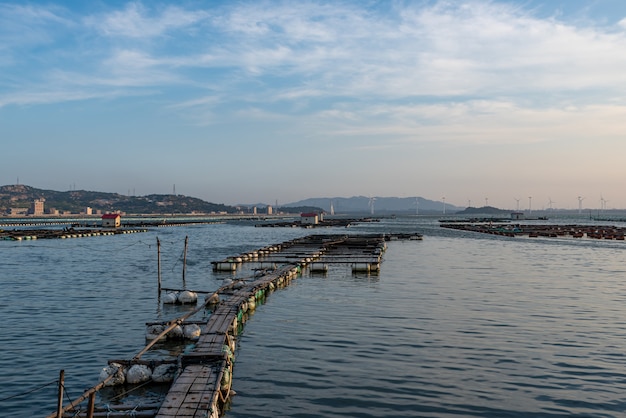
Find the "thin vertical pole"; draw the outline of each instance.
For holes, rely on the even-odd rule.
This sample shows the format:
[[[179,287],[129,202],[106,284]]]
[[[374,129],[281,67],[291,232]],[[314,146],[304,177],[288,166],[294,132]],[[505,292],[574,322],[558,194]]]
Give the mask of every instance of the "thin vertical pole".
[[[157,238],[157,252],[158,272],[158,293],[160,296],[161,292],[162,283],[161,278],[161,256],[160,241],[158,237]]]
[[[188,236],[186,236],[185,239],[184,253],[183,268],[183,273],[182,277],[183,281],[183,288],[186,288],[185,276],[186,274],[186,264],[187,254],[188,240]]]
[[[87,414],[87,418],[93,418],[94,414],[95,404],[95,392],[92,392],[89,397]]]
[[[58,385],[58,399],[57,414],[57,418],[62,418],[63,412],[63,399],[64,377],[64,370],[61,370],[60,373]]]

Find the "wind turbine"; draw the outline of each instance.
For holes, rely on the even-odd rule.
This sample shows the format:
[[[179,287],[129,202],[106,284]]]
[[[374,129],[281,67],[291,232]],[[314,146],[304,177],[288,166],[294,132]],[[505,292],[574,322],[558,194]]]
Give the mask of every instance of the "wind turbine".
[[[519,205],[520,199],[516,198],[513,199],[516,200],[516,211],[520,212],[519,211]]]
[[[602,210],[603,212],[606,206],[606,202],[608,202],[603,198],[602,194],[600,198],[601,207],[600,209],[602,213]]]
[[[488,207],[488,199],[489,198],[485,197],[485,207]]]
[[[532,200],[532,196],[530,196],[528,197],[529,201],[529,215],[531,214],[532,210],[531,202]]]
[[[582,201],[586,198],[579,196],[578,197],[578,213],[581,214],[582,212]]]
[[[552,204],[557,202],[552,201],[550,197],[549,199],[549,208],[552,212],[553,209]]]
[[[414,214],[419,215],[419,200],[417,196],[415,199],[416,213]]]
[[[446,210],[445,201],[445,197],[442,197],[443,205],[443,213],[445,216]]]

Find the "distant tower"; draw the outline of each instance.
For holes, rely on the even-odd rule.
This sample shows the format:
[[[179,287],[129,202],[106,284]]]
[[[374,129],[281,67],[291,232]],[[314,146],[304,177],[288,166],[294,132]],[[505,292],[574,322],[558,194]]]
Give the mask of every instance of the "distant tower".
[[[331,216],[334,215],[334,208],[332,200],[330,203],[330,214]]]
[[[374,197],[370,197],[368,205],[369,205],[370,209],[371,215],[374,215],[375,211],[374,210],[374,203],[376,200],[376,198]]]
[[[174,183],[173,186],[173,195],[176,196],[176,187]]]
[[[45,199],[43,198],[39,198],[41,199],[36,199],[31,203],[31,207],[30,208],[29,213],[35,215],[43,215],[44,213],[44,205]]]
[[[582,202],[584,199],[584,197],[578,196],[578,213],[581,214],[582,212]]]
[[[443,207],[443,213],[445,216],[446,210],[445,197],[442,197]]]

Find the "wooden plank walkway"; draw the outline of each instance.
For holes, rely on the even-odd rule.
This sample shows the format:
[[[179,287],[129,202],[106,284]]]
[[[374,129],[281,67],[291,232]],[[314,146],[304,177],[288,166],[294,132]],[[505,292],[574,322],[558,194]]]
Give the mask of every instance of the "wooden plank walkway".
[[[185,417],[204,417],[217,418],[221,415],[224,405],[230,394],[238,316],[243,309],[247,310],[247,305],[260,291],[264,292],[276,282],[296,276],[295,266],[287,266],[265,275],[235,291],[227,301],[222,301],[211,315],[193,351],[180,356],[181,373],[173,384],[156,416],[158,418]]]

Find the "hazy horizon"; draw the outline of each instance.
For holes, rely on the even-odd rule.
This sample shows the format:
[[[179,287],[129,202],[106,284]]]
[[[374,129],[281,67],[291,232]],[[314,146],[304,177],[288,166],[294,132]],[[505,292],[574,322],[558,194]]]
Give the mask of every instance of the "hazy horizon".
[[[293,202],[317,196],[418,196],[459,206],[516,208],[518,200],[520,210],[548,208],[577,209],[582,198],[584,208],[626,208],[626,194],[623,189],[626,121],[626,2],[619,0],[580,1],[491,0],[395,2],[323,1],[164,2],[160,1],[63,2],[54,0],[46,3],[13,1],[0,2],[0,134],[4,144],[0,184],[19,183],[50,190],[78,189],[141,195],[176,193],[234,206],[244,200],[263,202]]]

